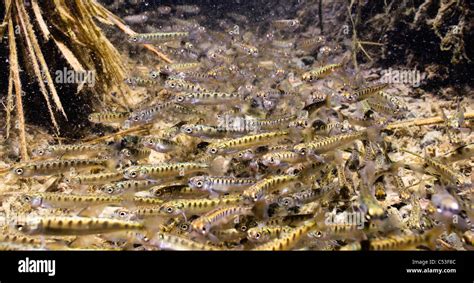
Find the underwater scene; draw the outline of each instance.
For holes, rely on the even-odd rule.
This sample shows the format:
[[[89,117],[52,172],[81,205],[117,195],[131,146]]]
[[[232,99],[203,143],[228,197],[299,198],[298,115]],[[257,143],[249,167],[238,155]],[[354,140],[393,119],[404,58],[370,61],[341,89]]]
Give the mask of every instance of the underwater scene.
[[[221,251],[343,250],[382,250],[453,251],[474,250],[473,162],[474,150],[473,40],[472,1],[462,0],[228,0],[224,1],[96,0],[3,0],[0,7],[0,250],[131,250],[142,251],[175,250]]]

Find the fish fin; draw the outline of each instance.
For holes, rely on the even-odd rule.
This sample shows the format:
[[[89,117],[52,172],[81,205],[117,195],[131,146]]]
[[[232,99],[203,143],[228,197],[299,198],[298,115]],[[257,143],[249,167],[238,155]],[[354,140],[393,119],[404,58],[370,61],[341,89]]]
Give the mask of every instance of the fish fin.
[[[105,207],[109,206],[109,204],[101,204],[97,205],[92,205],[84,208],[80,210],[77,214],[78,216],[85,217],[95,217],[99,216],[102,211],[103,211]]]

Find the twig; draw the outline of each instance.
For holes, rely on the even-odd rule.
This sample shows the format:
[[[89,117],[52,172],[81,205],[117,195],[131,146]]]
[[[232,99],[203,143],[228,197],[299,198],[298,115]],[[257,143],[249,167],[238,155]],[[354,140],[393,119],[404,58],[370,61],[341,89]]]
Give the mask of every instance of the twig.
[[[10,17],[8,28],[9,34],[8,38],[9,38],[10,57],[9,59],[10,63],[10,67],[12,71],[14,84],[15,88],[16,106],[16,113],[19,125],[20,152],[22,160],[27,161],[29,158],[26,143],[26,136],[24,115],[23,111],[22,98],[22,90],[19,71],[16,42],[15,41],[15,36],[13,28],[13,22]]]
[[[10,134],[11,124],[11,112],[13,109],[13,73],[10,67],[9,77],[9,81],[7,97],[6,112],[6,138],[9,138]]]
[[[133,35],[138,34],[129,27],[124,24],[114,15],[109,11],[103,7],[94,2],[97,8],[108,15],[108,19],[113,22],[116,26],[126,34],[129,35]],[[158,51],[153,45],[147,44],[143,44],[144,47],[154,53],[160,58],[164,61],[169,64],[173,63],[174,62],[170,59],[164,54]]]
[[[55,128],[57,133],[59,134],[59,127],[54,115],[45,84],[43,80],[42,75],[36,54],[33,47],[32,43],[31,34],[27,30],[27,24],[26,20],[25,20],[28,16],[24,10],[17,6],[18,14],[19,19],[21,28],[22,28],[28,52],[33,68],[35,74],[42,94],[45,99],[48,110],[53,124]]]
[[[414,119],[398,122],[392,123],[388,125],[387,125],[386,129],[390,130],[400,128],[415,126],[419,126],[437,124],[443,123],[445,121],[442,116],[434,116],[436,117],[432,117],[423,119]],[[470,120],[474,119],[474,112],[464,113],[464,119],[466,120]]]
[[[89,140],[88,139],[85,143],[91,144],[96,143],[107,140],[111,138],[127,134],[133,133],[144,132],[148,131],[151,126],[151,124],[145,124],[139,126],[121,131],[107,135]]]

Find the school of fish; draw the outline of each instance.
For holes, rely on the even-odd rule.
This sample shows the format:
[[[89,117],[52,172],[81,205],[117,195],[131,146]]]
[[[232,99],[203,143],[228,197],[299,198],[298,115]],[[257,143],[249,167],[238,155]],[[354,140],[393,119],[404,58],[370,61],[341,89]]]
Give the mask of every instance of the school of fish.
[[[2,196],[3,208],[13,206],[4,217],[0,246],[2,250],[190,250],[212,251],[227,250],[428,250],[473,249],[473,211],[472,162],[474,151],[472,136],[472,118],[464,117],[464,106],[460,101],[454,113],[442,114],[444,122],[434,126],[404,126],[404,122],[418,119],[409,106],[411,100],[393,85],[377,79],[367,79],[352,69],[350,57],[345,47],[319,34],[308,34],[298,19],[281,19],[270,22],[263,36],[247,27],[249,19],[242,15],[232,14],[211,29],[200,24],[200,7],[191,5],[161,6],[158,11],[168,22],[158,32],[132,34],[124,43],[139,57],[143,44],[152,44],[174,62],[141,66],[132,72],[126,83],[138,94],[139,100],[132,109],[99,111],[89,115],[89,123],[108,132],[104,137],[69,143],[45,144],[32,149],[33,160],[12,164],[4,174],[6,183],[17,188]],[[430,146],[411,148],[398,141],[429,127],[436,127],[450,136],[449,149],[429,151]],[[126,22],[139,27],[149,16],[130,16]]]

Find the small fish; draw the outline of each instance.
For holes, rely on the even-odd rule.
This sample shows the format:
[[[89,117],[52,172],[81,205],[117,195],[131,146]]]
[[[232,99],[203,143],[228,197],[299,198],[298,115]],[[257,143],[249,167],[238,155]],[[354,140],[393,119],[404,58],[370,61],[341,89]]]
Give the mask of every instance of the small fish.
[[[121,150],[119,154],[119,158],[122,160],[133,160],[135,161],[144,159],[149,157],[151,153],[151,150],[147,148],[126,148]]]
[[[159,198],[151,197],[134,196],[133,199],[133,201],[134,205],[139,206],[158,206],[162,205],[165,201],[164,200]]]
[[[177,143],[171,140],[161,138],[152,136],[147,136],[142,139],[142,145],[146,147],[152,149],[157,152],[164,153],[168,153],[173,151],[177,149]]]
[[[401,151],[403,151],[424,160],[425,163],[427,167],[431,168],[445,180],[450,183],[459,186],[465,184],[464,176],[460,173],[457,172],[449,166],[444,164],[437,160],[436,159],[427,157],[423,157],[420,155],[404,149]]]
[[[265,194],[267,194],[272,191],[279,189],[284,186],[287,186],[297,181],[298,181],[298,176],[292,175],[281,175],[279,176],[272,176],[259,181],[255,184],[245,190],[243,194],[243,198],[250,201],[255,202],[259,201],[263,198]]]
[[[345,146],[353,142],[358,139],[367,139],[369,133],[366,131],[359,131],[357,132],[349,133],[345,133],[333,136],[323,138],[314,142],[304,143],[299,144],[294,146],[295,151],[302,155],[314,154],[323,153]]]
[[[188,93],[180,94],[175,97],[175,101],[178,103],[188,104],[195,105],[214,105],[230,103],[233,103],[244,100],[242,96],[236,93],[211,92],[196,92],[194,93]]]
[[[383,90],[388,87],[388,84],[384,83],[380,84],[379,84],[367,87],[357,90],[354,92],[350,94],[345,95],[349,102],[352,102],[361,101],[370,97],[378,92],[382,91]]]
[[[245,238],[245,234],[241,231],[240,231],[235,228],[228,228],[230,229],[225,229],[212,231],[212,233],[215,237],[221,241],[229,242],[234,241],[239,241]]]
[[[145,190],[150,188],[156,185],[157,183],[156,181],[150,180],[126,180],[128,181],[123,181],[115,183],[103,185],[99,190],[103,193],[110,195],[119,195],[129,191],[136,192]]]
[[[287,137],[289,133],[288,131],[275,131],[277,132],[272,132],[245,136],[238,138],[223,141],[210,144],[208,148],[207,152],[211,154],[223,154],[244,149],[246,148],[269,144],[269,143],[277,141]]]
[[[202,138],[207,138],[212,139],[217,138],[221,138],[225,137],[228,133],[225,128],[216,126],[212,126],[197,124],[186,124],[181,126],[180,131],[185,134],[190,136]]]
[[[194,14],[198,14],[201,10],[199,6],[195,5],[176,5],[175,8],[178,13]]]
[[[151,33],[135,34],[130,36],[129,38],[129,42],[134,43],[150,43],[163,42],[181,40],[185,38],[189,37],[189,32],[158,32],[156,33]]]
[[[230,195],[225,197],[214,199],[177,199],[169,201],[164,203],[160,209],[162,215],[170,216],[187,215],[198,215],[209,211],[221,206],[228,206],[241,204],[243,201],[241,195]]]
[[[291,151],[280,151],[278,152],[271,152],[266,154],[262,156],[262,162],[265,166],[272,167],[287,166],[287,165],[301,162],[305,161],[303,157],[299,154],[295,152]]]
[[[436,227],[425,233],[420,235],[416,234],[412,235],[396,235],[385,238],[380,239],[376,239],[365,241],[363,245],[359,243],[348,245],[341,248],[341,250],[350,250],[357,249],[359,250],[363,248],[369,250],[405,250],[415,248],[421,245],[427,245],[432,246],[437,237],[441,234],[442,230]]]
[[[383,206],[378,202],[374,195],[370,190],[368,183],[371,182],[367,180],[368,177],[362,177],[364,180],[360,184],[360,201],[362,209],[366,213],[366,218],[371,219],[378,219],[383,218],[385,214],[385,210]],[[369,169],[370,172],[374,169]]]
[[[314,133],[318,135],[328,135],[336,133],[341,133],[345,127],[345,123],[337,121],[325,123],[324,122],[320,120],[315,120],[317,121],[313,122]]]
[[[160,83],[155,79],[149,79],[137,77],[131,77],[126,79],[125,78],[125,83],[128,85],[132,86],[133,88],[138,87],[143,87],[156,86]]]
[[[254,121],[252,127],[253,127],[259,130],[275,130],[288,128],[290,123],[296,119],[297,117],[294,115],[287,115],[289,116],[284,116],[275,118],[267,119],[258,119]]]
[[[273,21],[273,24],[276,28],[285,30],[289,29],[292,30],[297,28],[300,24],[300,23],[298,19],[287,19],[283,20],[277,20]]]
[[[320,79],[330,74],[337,69],[341,68],[343,64],[331,64],[318,68],[317,68],[303,74],[302,76],[302,80],[308,82],[312,82],[318,79]]]
[[[254,150],[252,149],[244,149],[244,150],[237,152],[234,156],[235,159],[242,161],[248,161],[254,159],[256,155]]]
[[[33,155],[36,157],[42,157],[46,158],[70,156],[75,156],[95,154],[102,152],[110,152],[111,148],[106,145],[96,144],[98,145],[84,144],[71,144],[69,145],[51,145],[43,147],[38,148],[32,151]]]
[[[167,233],[157,233],[151,240],[150,238],[149,244],[157,247],[161,250],[178,250],[187,251],[191,250],[210,251],[222,250],[219,248],[211,245],[205,244],[188,239],[184,237],[174,235]]]
[[[290,250],[296,246],[300,240],[304,238],[311,230],[315,229],[317,224],[315,220],[309,220],[302,225],[283,235],[283,237],[272,240],[264,244],[258,246],[253,250],[268,250],[273,251],[286,250]]]
[[[181,163],[160,164],[156,165],[142,165],[134,166],[127,168],[124,172],[124,176],[126,179],[141,180],[145,179],[150,180],[161,178],[172,177],[176,177],[188,175],[194,173],[201,172],[205,172],[209,169],[209,165],[201,163],[187,162],[183,162]]]
[[[129,114],[129,112],[99,112],[97,113],[93,113],[88,116],[88,120],[91,122],[96,123],[121,123],[125,120],[126,120]]]
[[[126,221],[114,219],[97,218],[93,218],[74,216],[31,216],[23,219],[15,224],[15,228],[19,231],[28,235],[86,235],[119,231],[124,230],[141,230],[145,228],[143,224],[133,221]]]
[[[287,226],[265,226],[261,227],[253,227],[247,230],[247,238],[251,241],[257,243],[264,243],[269,241],[272,239],[276,238],[280,238],[286,234],[292,231],[293,231],[294,228]]]
[[[196,92],[210,92],[207,89],[197,84],[193,84],[182,79],[176,78],[168,78],[165,82],[165,88],[169,89],[169,90],[174,91],[181,92],[179,91]]]
[[[157,12],[161,15],[167,15],[171,13],[172,9],[170,6],[160,6],[157,8]]]
[[[256,47],[240,42],[233,42],[233,46],[237,49],[236,50],[242,54],[255,57],[258,57],[259,53],[258,47],[257,49]]]
[[[450,152],[449,152],[443,156],[439,157],[439,161],[445,164],[462,160],[471,159],[474,155],[474,143],[470,143],[459,147],[454,150]]]
[[[189,186],[196,189],[203,190],[216,193],[229,193],[243,190],[248,187],[256,183],[256,180],[252,178],[242,178],[210,176],[196,176],[189,179]]]
[[[200,195],[200,191],[195,189],[195,188],[189,186],[184,182],[170,182],[172,183],[168,183],[150,188],[149,192],[154,196],[160,198],[166,198],[167,194],[168,196],[177,198],[178,196],[185,195]]]
[[[278,48],[287,49],[294,48],[295,45],[294,42],[290,41],[278,40],[272,40],[271,44],[273,45],[271,46]]]
[[[146,108],[137,110],[131,113],[128,119],[124,122],[128,127],[133,126],[139,124],[143,124],[150,123],[158,117],[164,115],[164,110],[169,109],[175,104],[169,100],[168,102],[160,103],[155,104]]]
[[[399,112],[398,110],[385,104],[376,102],[375,101],[367,100],[367,102],[370,108],[374,110],[376,112],[384,115],[393,116],[398,114]]]
[[[35,162],[31,162],[21,165],[16,166],[12,171],[15,176],[20,177],[27,177],[43,176],[58,175],[70,171],[73,167],[75,171],[76,170],[81,170],[93,168],[115,168],[115,163],[111,160],[85,159],[70,159],[66,160],[51,160]]]
[[[198,62],[190,62],[188,63],[179,63],[171,64],[164,66],[164,70],[168,71],[169,72],[181,72],[194,69],[200,68],[202,65],[202,63]]]
[[[326,42],[326,37],[325,37],[321,35],[319,36],[315,36],[311,38],[301,40],[298,45],[301,49],[310,51],[315,49],[323,44],[327,43]]]
[[[123,200],[122,198],[113,196],[91,195],[77,195],[58,193],[51,193],[43,192],[45,193],[25,194],[21,196],[21,200],[26,203],[28,203],[35,208],[39,207],[54,208],[87,207],[85,206],[104,204],[120,204]]]
[[[200,234],[205,235],[209,233],[211,228],[217,225],[222,224],[227,222],[233,217],[241,215],[247,215],[252,213],[252,207],[230,206],[228,207],[218,208],[204,214],[195,220],[191,223],[192,229]]]
[[[124,21],[129,24],[145,24],[149,18],[146,13],[141,13],[143,14],[131,15],[127,16],[123,18]]]
[[[302,191],[279,197],[277,201],[279,205],[284,207],[289,208],[302,205],[315,200],[321,196],[320,190],[312,189],[307,189]]]
[[[66,178],[66,182],[73,185],[101,185],[105,183],[110,182],[121,180],[123,178],[123,174],[120,172],[108,172],[104,173],[90,174],[79,175],[71,177]]]

